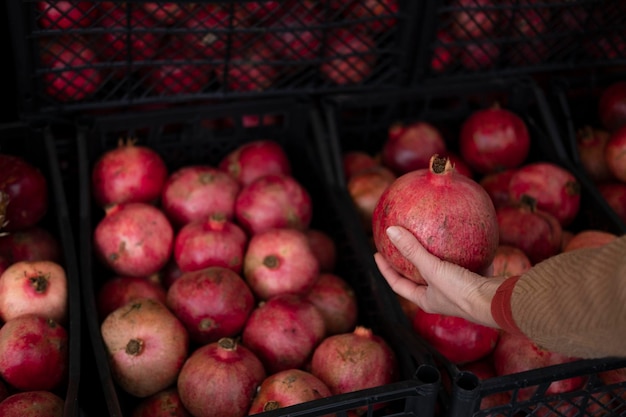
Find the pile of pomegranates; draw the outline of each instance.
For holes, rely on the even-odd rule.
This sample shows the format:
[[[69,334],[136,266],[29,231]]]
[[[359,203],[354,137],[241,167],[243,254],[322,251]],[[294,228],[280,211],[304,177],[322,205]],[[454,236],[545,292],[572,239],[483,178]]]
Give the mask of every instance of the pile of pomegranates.
[[[156,416],[159,405],[168,402],[170,411],[195,417],[251,414],[395,382],[400,376],[396,354],[387,341],[361,322],[357,297],[352,285],[335,271],[340,254],[331,231],[311,227],[315,208],[311,193],[292,173],[293,162],[280,143],[266,138],[242,142],[226,153],[214,166],[206,164],[168,165],[167,155],[133,140],[125,140],[99,154],[91,166],[91,200],[102,214],[95,220],[92,235],[94,254],[102,279],[95,288],[102,341],[106,349],[114,382],[132,399],[133,417]]]

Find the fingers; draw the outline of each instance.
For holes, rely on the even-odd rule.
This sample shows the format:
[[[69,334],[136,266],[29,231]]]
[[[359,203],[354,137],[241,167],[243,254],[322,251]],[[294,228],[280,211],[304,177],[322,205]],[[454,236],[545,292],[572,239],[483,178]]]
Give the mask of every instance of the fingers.
[[[429,277],[432,277],[441,266],[442,261],[437,257],[428,252],[411,232],[399,226],[391,226],[386,231],[389,238],[400,253],[414,265],[415,265],[424,280],[429,281]]]
[[[374,256],[379,270],[394,292],[415,303],[420,305],[425,294],[426,286],[418,284],[404,277],[393,269],[380,253],[376,253]]]

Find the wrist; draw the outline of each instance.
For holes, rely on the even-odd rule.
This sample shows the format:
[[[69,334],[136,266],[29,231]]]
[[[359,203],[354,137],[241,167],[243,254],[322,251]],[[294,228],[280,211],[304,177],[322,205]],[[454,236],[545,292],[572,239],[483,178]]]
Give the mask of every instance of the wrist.
[[[486,278],[483,278],[472,295],[472,299],[468,303],[468,314],[471,318],[471,320],[482,325],[495,328],[500,327],[492,313],[492,302],[499,288],[506,278],[494,277],[490,277]]]

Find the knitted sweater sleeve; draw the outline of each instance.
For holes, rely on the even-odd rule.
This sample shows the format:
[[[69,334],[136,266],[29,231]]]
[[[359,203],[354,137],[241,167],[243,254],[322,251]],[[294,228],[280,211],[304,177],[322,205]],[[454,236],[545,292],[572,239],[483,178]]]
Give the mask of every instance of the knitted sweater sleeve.
[[[545,349],[580,358],[591,358],[615,356],[626,357],[626,236],[623,236],[600,248],[588,248],[564,253],[550,258],[538,264],[521,276],[510,278],[502,284],[492,302],[491,309],[497,323],[506,331],[521,332]]]

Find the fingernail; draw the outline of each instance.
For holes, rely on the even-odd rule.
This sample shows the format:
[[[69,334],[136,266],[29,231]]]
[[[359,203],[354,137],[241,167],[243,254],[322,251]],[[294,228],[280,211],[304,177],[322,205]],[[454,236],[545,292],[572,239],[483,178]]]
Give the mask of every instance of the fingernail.
[[[391,226],[386,229],[387,236],[388,236],[390,240],[395,241],[399,239],[400,237],[400,232],[398,228],[394,226]]]

